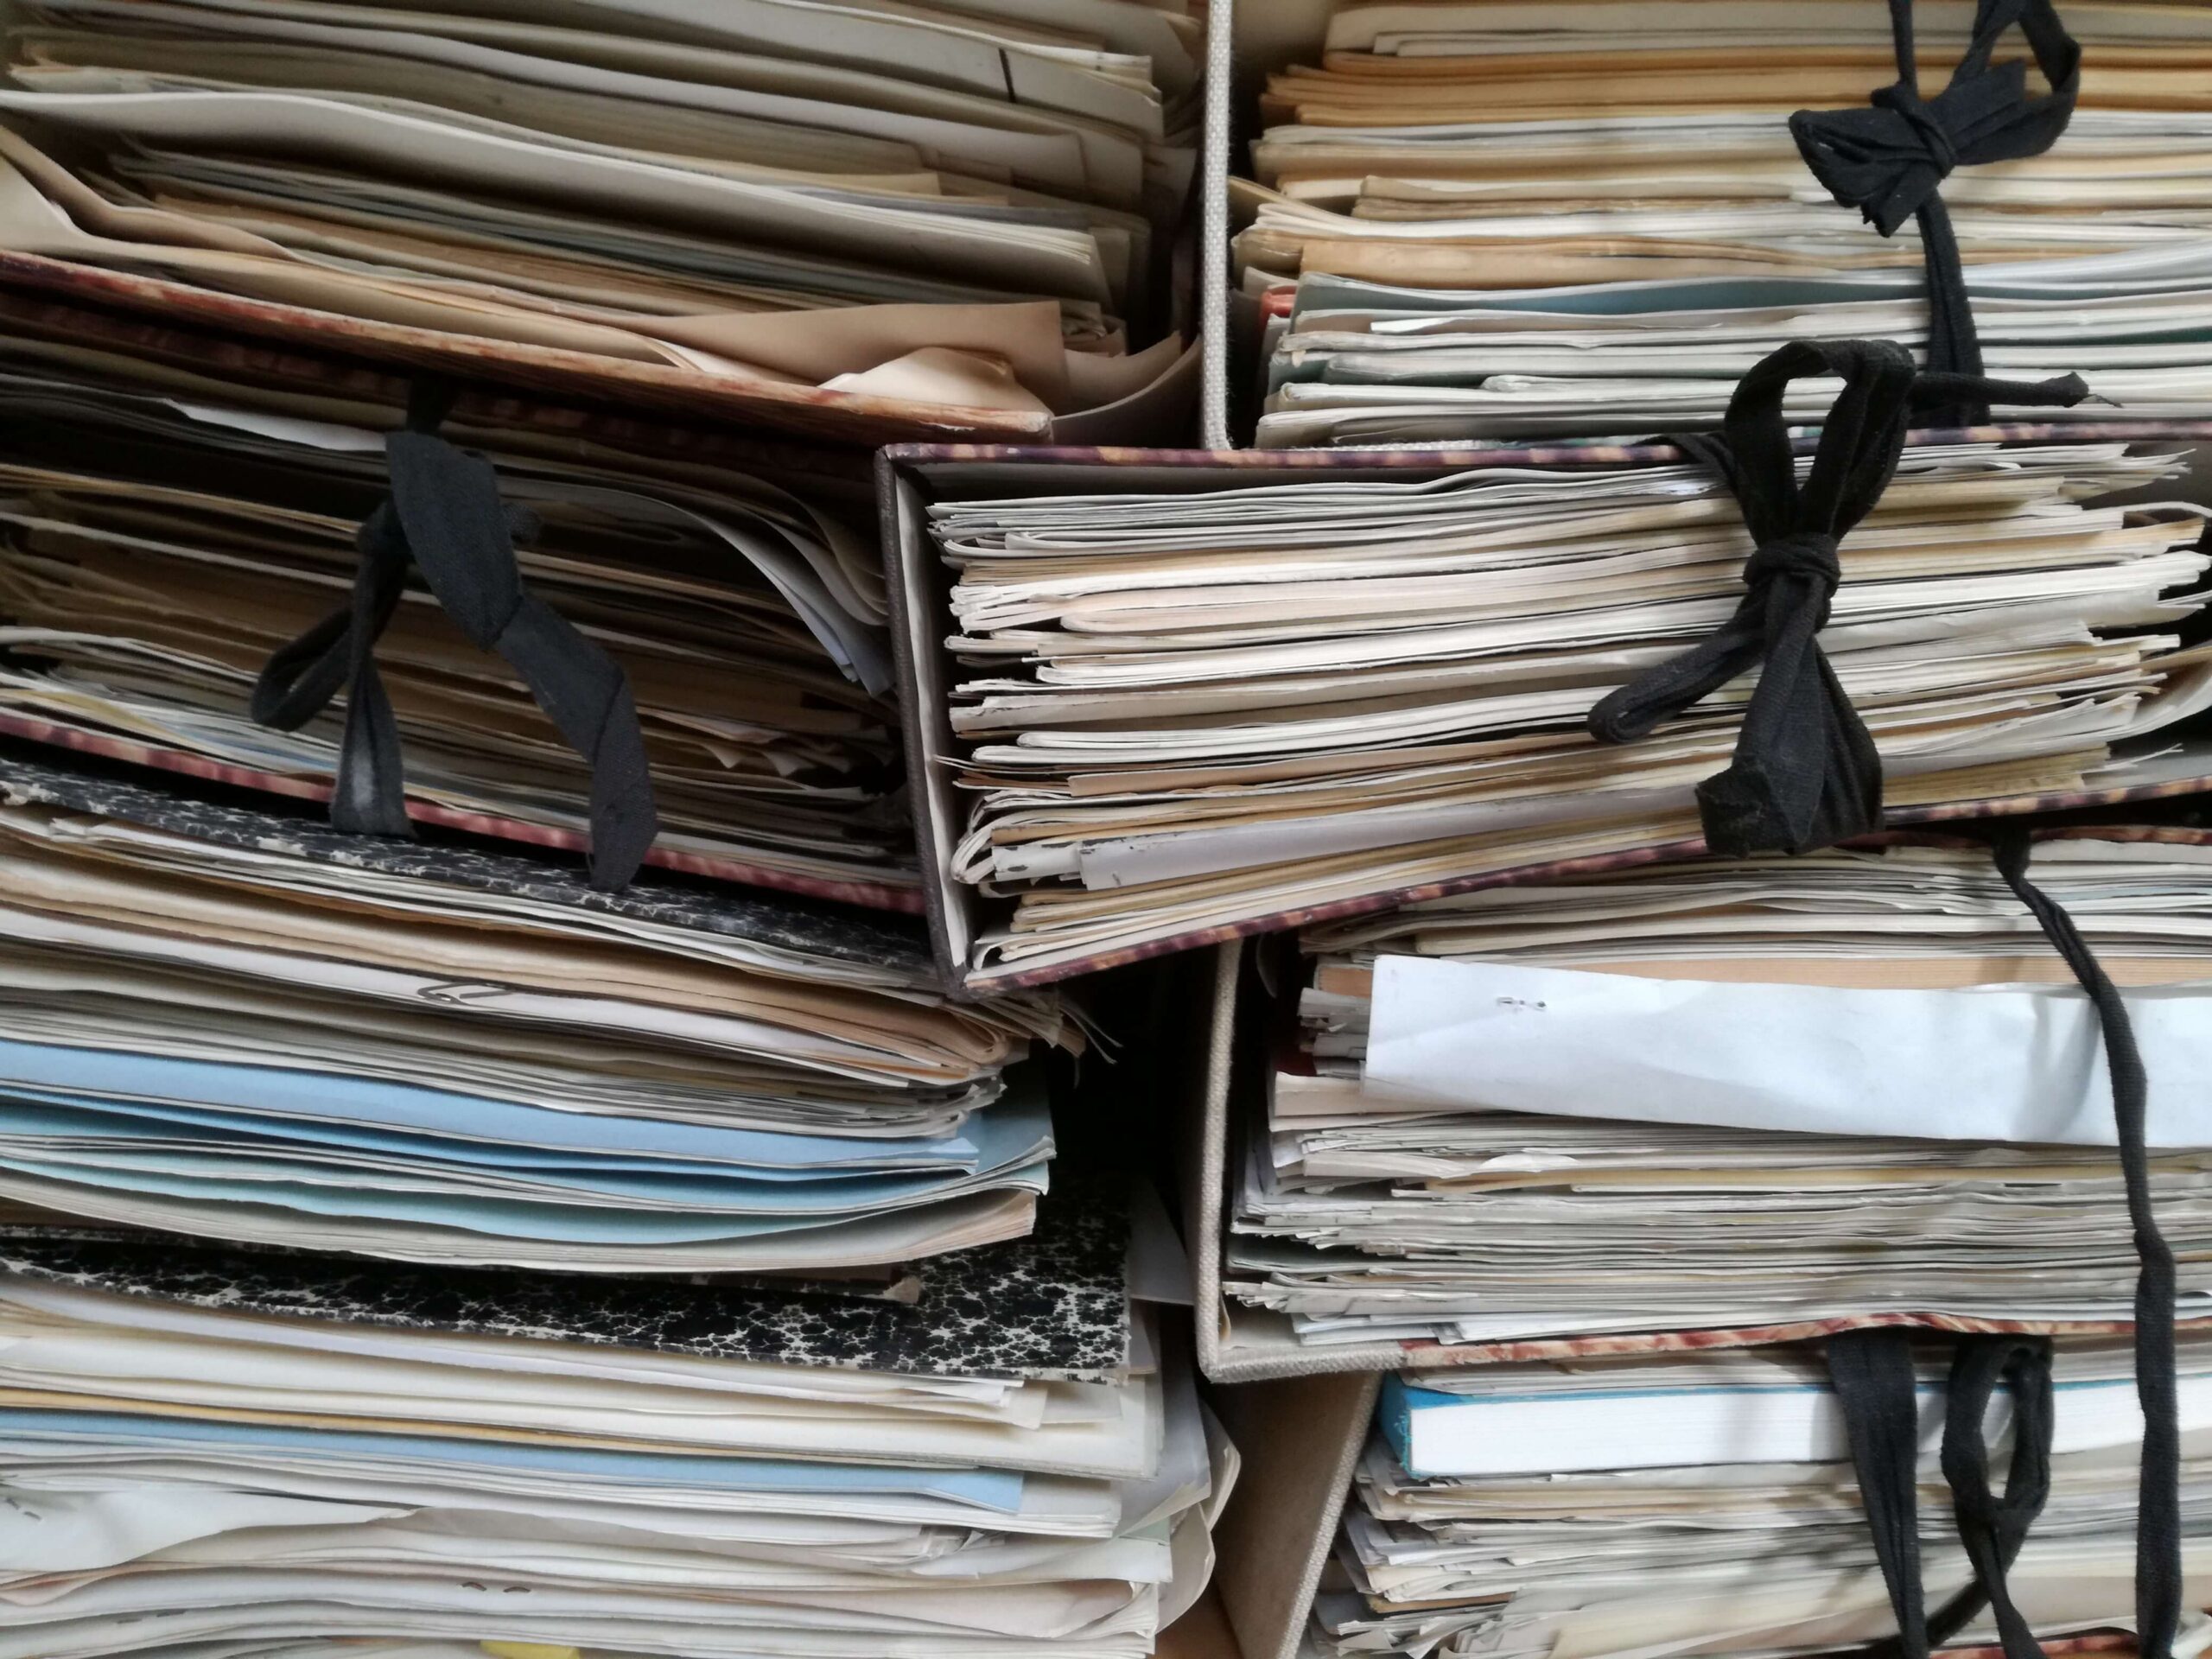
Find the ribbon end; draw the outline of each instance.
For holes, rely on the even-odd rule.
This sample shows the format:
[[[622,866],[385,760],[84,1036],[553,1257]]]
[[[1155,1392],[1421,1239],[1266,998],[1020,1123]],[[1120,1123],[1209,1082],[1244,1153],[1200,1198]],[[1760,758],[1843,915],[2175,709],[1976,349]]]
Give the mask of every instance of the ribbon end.
[[[340,786],[332,796],[329,817],[333,827],[346,834],[381,836],[410,841],[416,838],[416,826],[403,801],[394,802],[380,798],[364,798]]]
[[[620,891],[635,878],[657,840],[660,823],[643,739],[627,683],[620,679],[593,758],[592,835],[588,862],[588,879],[594,889],[603,892]]]
[[[595,890],[612,893],[624,889],[636,878],[657,838],[659,826],[655,804],[649,791],[639,794],[627,794],[618,803],[608,803],[603,817],[594,818],[587,868],[588,882]]]
[[[1586,729],[1595,742],[1618,747],[1640,740],[1656,728],[1656,721],[1648,717],[1648,712],[1631,707],[1630,699],[1624,695],[1630,688],[1618,688],[1592,708],[1585,718]]]
[[[1709,853],[1720,856],[1738,858],[1778,852],[1802,855],[1823,849],[1839,842],[1882,830],[1885,821],[1878,774],[1871,793],[1843,778],[1834,779],[1813,798],[1794,806],[1776,780],[1756,766],[1741,760],[1696,787],[1701,827]]]

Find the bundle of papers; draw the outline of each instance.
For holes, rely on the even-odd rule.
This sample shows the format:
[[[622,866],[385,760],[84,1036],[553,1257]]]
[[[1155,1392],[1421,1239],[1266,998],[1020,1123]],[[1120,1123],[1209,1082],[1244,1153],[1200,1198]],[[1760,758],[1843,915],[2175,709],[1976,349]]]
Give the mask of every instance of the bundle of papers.
[[[1236,248],[1244,288],[1264,299],[1262,447],[1676,429],[1716,423],[1736,378],[1783,340],[1872,336],[1923,343],[1929,318],[1918,231],[1910,220],[1889,239],[1831,195],[1803,162],[1787,123],[1795,110],[1860,108],[1896,74],[1888,8],[1872,0],[1773,6],[1718,0],[1656,7],[1601,0],[1345,7],[1331,20],[1321,67],[1293,67],[1270,78]],[[2061,9],[2085,54],[2078,108],[2045,154],[1959,169],[1942,180],[1988,370],[2017,379],[2075,371],[2134,416],[2212,416],[2212,17],[2201,6],[2082,2]],[[1966,46],[1977,10],[1965,0],[1935,0],[1914,7],[1923,95],[1941,92]],[[2030,58],[2017,32],[1995,53],[1999,61]]]
[[[1338,1584],[1316,1603],[1314,1643],[1324,1654],[1492,1655],[1506,1659],[1647,1651],[1661,1643],[1702,1654],[1838,1649],[1893,1635],[1896,1626],[1847,1454],[1842,1416],[1816,1354],[1772,1350],[1554,1364],[1504,1364],[1387,1383],[1378,1432],[1360,1462],[1334,1567]],[[2143,1429],[2124,1348],[2062,1342],[2056,1355],[2050,1497],[2008,1578],[2024,1614],[2041,1637],[2132,1622],[2137,1464]],[[2178,1389],[2183,1436],[2182,1554],[2190,1606],[2212,1595],[2212,1345],[2197,1338],[2181,1345]],[[1931,1352],[1921,1376],[1920,1551],[1930,1611],[1973,1580],[1938,1463],[1945,1379]],[[2002,1395],[1986,1429],[1994,1443],[2010,1422],[2010,1402]],[[1956,1641],[1996,1640],[1986,1611]]]
[[[358,561],[354,535],[390,487],[383,435],[401,424],[404,387],[383,376],[327,371],[298,353],[282,374],[207,378],[177,362],[173,343],[71,334],[76,315],[11,315],[0,364],[0,729],[292,795],[327,793],[345,728],[344,699],[292,732],[256,723],[249,710],[255,680],[273,652],[346,604]],[[852,506],[764,464],[734,464],[702,439],[679,448],[643,427],[626,445],[578,432],[575,414],[487,400],[461,404],[446,427],[454,442],[489,454],[507,505],[532,520],[518,549],[524,582],[621,666],[638,705],[662,826],[652,857],[662,864],[886,906],[918,908],[918,887],[886,697],[890,683],[880,561]],[[475,645],[418,581],[378,639],[375,654],[404,738],[405,776],[416,812],[481,831],[575,847],[584,842],[590,775],[505,658]]]
[[[1004,901],[976,944],[969,970],[1048,977],[1091,957],[1207,938],[1262,919],[1533,864],[1694,839],[1694,785],[1721,768],[1737,737],[1748,676],[1636,745],[1603,747],[1585,729],[1593,703],[1729,618],[1751,543],[1736,503],[1713,474],[1658,449],[1581,456],[1526,451],[1439,477],[1235,485],[1216,474],[1202,490],[933,501],[927,512],[938,552],[952,570],[948,671],[958,785],[972,804],[945,877]],[[2109,491],[2135,489],[2153,502],[2177,475],[2178,458],[2107,439],[1917,445],[1875,512],[1848,538],[1823,646],[1878,746],[1893,808],[2154,779],[2159,763],[2117,763],[2114,748],[2177,720],[2212,697],[2205,664],[2170,631],[2199,606],[2201,508],[2097,505]]]
[[[294,1255],[0,1242],[0,1652],[18,1659],[314,1650],[360,1640],[365,1651],[834,1656],[992,1655],[1141,1659],[1210,1573],[1209,1523],[1235,1477],[1235,1455],[1198,1402],[1187,1363],[1132,1298],[1119,1214],[1056,1200],[1035,1238],[961,1257],[914,1307],[702,1288],[321,1266]]]
[[[1081,1043],[1042,996],[958,1006],[938,994],[918,933],[857,912],[648,882],[610,896],[568,870],[503,855],[334,833],[309,818],[275,817],[9,760],[0,763],[0,977],[12,1015],[0,1061],[0,1203],[94,1223],[407,1260],[630,1272],[812,1272],[894,1264],[1026,1233],[1053,1152],[1050,1119],[1036,1083],[1005,1076],[1035,1037]]]
[[[1165,302],[1167,245],[1191,179],[1204,48],[1202,8],[1141,0],[844,6],[809,0],[564,0],[558,5],[341,4],[335,0],[41,0],[12,10],[0,118],[0,248],[57,263],[160,279],[132,295],[286,328],[628,385],[689,386],[813,421],[841,407],[922,427],[1046,430],[1052,415],[1115,404],[1160,378],[1181,353]]]
[[[2059,959],[1978,848],[1905,847],[1730,862],[1694,862],[1478,893],[1308,931],[1299,1043],[1274,1069],[1266,1116],[1246,1147],[1226,1253],[1229,1295],[1287,1315],[1305,1343],[1432,1339],[1449,1345],[1613,1332],[1764,1332],[1903,1316],[2057,1330],[2130,1320],[2136,1265],[2095,1020]],[[2177,1253],[2183,1318],[2212,1314],[2212,1119],[2188,1081],[2212,1061],[2211,846],[2187,830],[2112,840],[2087,831],[2038,852],[2036,882],[2070,913],[2126,998],[2151,1078],[2148,1135],[2156,1214]]]

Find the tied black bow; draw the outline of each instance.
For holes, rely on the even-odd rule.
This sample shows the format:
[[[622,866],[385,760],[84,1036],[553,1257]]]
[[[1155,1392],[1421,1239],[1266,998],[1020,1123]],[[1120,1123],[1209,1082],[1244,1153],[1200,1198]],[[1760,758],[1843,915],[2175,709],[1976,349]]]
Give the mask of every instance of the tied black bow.
[[[1914,407],[1970,394],[2007,404],[2069,406],[2088,395],[2078,376],[2026,384],[1916,371],[1904,347],[1890,341],[1791,342],[1758,364],[1736,388],[1720,435],[1685,434],[1671,442],[1719,474],[1738,502],[1756,545],[1743,573],[1749,590],[1729,620],[1697,646],[1610,693],[1590,711],[1587,728],[1599,742],[1620,743],[1641,738],[1757,664],[1761,666],[1730,766],[1697,787],[1704,836],[1711,851],[1730,856],[1781,850],[1801,854],[1881,827],[1881,766],[1873,742],[1816,640],[1840,581],[1839,540],[1875,505],[1898,465]],[[1823,427],[1808,476],[1800,488],[1783,401],[1790,381],[1825,374],[1846,383]]]
[[[1970,45],[1944,90],[1931,100],[1920,97],[1910,0],[1890,0],[1899,79],[1872,94],[1872,107],[1836,111],[1798,111],[1789,123],[1802,156],[1820,183],[1842,205],[1858,207],[1883,236],[1891,235],[1909,215],[1916,217],[1923,242],[1930,308],[1928,368],[1942,372],[1979,376],[1983,370],[1956,237],[1937,187],[1955,167],[2027,157],[2047,150],[2068,125],[2078,96],[2082,51],[2062,25],[2050,0],[1979,0]],[[2017,60],[1993,65],[1991,56],[1999,39],[2014,24],[2020,26],[2051,91],[2031,99],[2027,94],[2025,66]],[[1986,402],[1967,401],[1937,413],[1936,424],[1972,428],[1990,419]]]
[[[620,889],[636,874],[658,827],[639,721],[625,673],[604,652],[523,586],[514,543],[534,533],[534,521],[508,513],[492,466],[435,433],[452,395],[446,389],[418,384],[410,397],[406,428],[385,437],[391,489],[356,535],[359,559],[350,602],[271,654],[253,690],[251,709],[257,721],[285,731],[303,726],[346,686],[347,715],[331,803],[331,822],[347,832],[410,836],[398,724],[373,658],[375,643],[401,601],[410,563],[419,568],[439,604],[479,648],[496,652],[516,670],[565,741],[591,765],[589,879],[601,890]]]

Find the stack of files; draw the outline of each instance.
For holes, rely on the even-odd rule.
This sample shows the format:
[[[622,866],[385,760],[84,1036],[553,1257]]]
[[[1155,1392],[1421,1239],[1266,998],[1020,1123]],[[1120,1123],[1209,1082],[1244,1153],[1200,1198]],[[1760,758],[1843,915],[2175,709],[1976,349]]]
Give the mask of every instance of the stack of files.
[[[353,1652],[428,1656],[645,1654],[701,1658],[1141,1658],[1207,1579],[1211,1516],[1229,1494],[1236,1463],[1135,1281],[1119,1213],[1058,1198],[1034,1238],[961,1257],[915,1307],[698,1287],[362,1268],[340,1271],[302,1256],[0,1241],[0,1652],[13,1659]]]
[[[1802,160],[1786,121],[1794,110],[1860,108],[1896,75],[1887,8],[1877,0],[1830,0],[1780,7],[1731,0],[1659,5],[1605,0],[1484,3],[1345,6],[1331,19],[1319,68],[1292,67],[1270,78],[1236,251],[1244,289],[1264,298],[1262,447],[1658,430],[1715,424],[1737,378],[1777,345],[1796,338],[1885,337],[1918,346],[1929,330],[1922,251],[1910,220],[1887,239],[1825,189]],[[2021,379],[2075,371],[2138,418],[2212,416],[2212,19],[2202,6],[2082,1],[2059,9],[2085,52],[2079,106],[2055,146],[2028,159],[1961,168],[1943,181],[1989,372]],[[1964,0],[1933,0],[1914,7],[1924,94],[1940,92],[1966,46],[1976,8]],[[1995,53],[1999,62],[2030,57],[2017,31]]]
[[[1497,452],[1464,471],[1244,484],[1245,474],[1213,474],[1204,491],[1102,493],[936,500],[927,509],[937,553],[950,570],[950,759],[968,818],[950,825],[948,879],[993,901],[969,969],[1044,976],[1090,957],[1222,937],[1224,930],[1510,868],[1695,839],[1693,786],[1726,764],[1750,686],[1739,679],[1642,743],[1604,747],[1585,728],[1593,703],[1728,619],[1752,543],[1725,486],[1665,449]],[[1821,643],[1879,748],[1893,810],[2154,781],[2159,763],[2120,764],[2115,750],[2192,712],[2212,697],[2205,662],[2172,632],[2200,607],[2202,508],[2096,505],[2112,490],[2172,490],[2179,457],[2113,438],[2072,440],[2044,433],[2020,440],[1914,446],[1878,506],[1842,546],[1843,581]]]
[[[239,372],[238,347],[219,336],[167,332],[152,342],[92,312],[9,308],[0,379],[0,730],[295,796],[327,793],[345,726],[343,699],[289,733],[256,723],[249,711],[255,677],[276,649],[345,605],[358,560],[354,536],[390,486],[382,435],[402,424],[405,385],[346,361],[287,352],[275,372]],[[535,522],[518,549],[524,581],[624,669],[639,712],[662,829],[652,858],[685,869],[889,907],[920,908],[890,715],[881,568],[859,506],[773,455],[732,453],[697,430],[667,431],[551,406],[481,397],[457,404],[446,435],[492,459],[505,502]],[[503,658],[474,645],[416,581],[378,640],[376,656],[403,734],[406,779],[416,814],[477,830],[574,848],[585,840],[588,773]]]
[[[2042,1329],[2103,1328],[2132,1319],[2135,1251],[2112,1144],[2110,1093],[2082,997],[1981,847],[1913,846],[1631,869],[1478,893],[1308,931],[1297,1042],[1275,1059],[1265,1116],[1246,1147],[1227,1246],[1225,1292],[1240,1303],[1288,1315],[1299,1341],[1315,1347],[1371,1341],[1471,1344],[1617,1332],[1730,1331],[1775,1340],[1832,1322],[1905,1314]],[[2183,1317],[2212,1316],[2212,1128],[2187,1081],[2205,1061],[2212,966],[2212,846],[2196,831],[2084,832],[2038,850],[2035,881],[2071,915],[2129,1002],[2152,1079],[2149,1149],[2157,1214],[2178,1256]],[[1549,1080],[1529,1074],[1523,1045],[1484,1013],[1513,1019],[1553,1052]],[[1431,992],[1444,1002],[1427,1051],[1405,1058]],[[1449,1094],[1427,1071],[1451,1053],[1465,1082]],[[1608,1001],[1618,1045],[1581,1022]]]
[[[1489,1366],[1385,1384],[1377,1433],[1360,1460],[1334,1566],[1338,1584],[1316,1602],[1314,1645],[1325,1655],[1610,1656],[1684,1645],[1702,1655],[1850,1649],[1896,1630],[1848,1456],[1842,1417],[1817,1353],[1784,1349]],[[2008,1578],[2024,1614],[2043,1638],[2132,1621],[2136,1486],[2142,1427],[2125,1345],[2062,1342],[2056,1355],[2050,1498]],[[2190,1606],[2212,1597],[2212,1342],[2194,1337],[2179,1348],[2182,1559]],[[1946,1393],[1940,1353],[1929,1352],[1921,1386],[1920,1544],[1929,1607],[1939,1607],[1972,1579],[1937,1459]],[[1961,1645],[1996,1640],[1986,1612],[1956,1639]],[[2001,1394],[1986,1429],[1995,1445],[2010,1423],[2010,1403]]]
[[[1192,176],[1205,35],[1198,9],[1172,0],[834,5],[817,0],[750,0],[710,6],[645,0],[359,5],[337,0],[42,0],[11,9],[0,126],[0,246],[65,285],[174,312],[588,384],[667,394],[824,425],[823,412],[930,429],[1049,430],[1052,416],[1115,404],[1159,378],[1180,354],[1165,296],[1168,245]]]
[[[1044,995],[957,1005],[938,992],[920,931],[855,911],[650,880],[607,895],[569,870],[500,853],[336,833],[308,817],[278,817],[10,760],[0,761],[0,982],[11,1014],[0,1053],[0,1201],[22,1216],[414,1261],[630,1273],[801,1273],[835,1277],[1026,1234],[1054,1150],[1049,1115],[1035,1077],[1007,1074],[1039,1037],[1079,1047],[1082,1037]]]

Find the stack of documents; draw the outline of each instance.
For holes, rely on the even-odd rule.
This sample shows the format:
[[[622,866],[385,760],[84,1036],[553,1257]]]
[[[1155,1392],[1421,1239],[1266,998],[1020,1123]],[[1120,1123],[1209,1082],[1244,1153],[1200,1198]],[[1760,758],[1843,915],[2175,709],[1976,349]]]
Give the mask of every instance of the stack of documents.
[[[1711,472],[1647,448],[1585,455],[1524,451],[1440,477],[1223,485],[1196,491],[938,500],[928,508],[937,551],[951,570],[949,664],[957,782],[971,805],[946,875],[1002,904],[976,946],[970,969],[1043,976],[1086,958],[1491,871],[1694,838],[1694,786],[1726,763],[1751,686],[1740,678],[1641,743],[1601,747],[1584,723],[1597,701],[1729,619],[1752,545],[1738,505]],[[2120,441],[2046,436],[1912,447],[1877,509],[1843,543],[1842,579],[1821,643],[1879,748],[1891,806],[1976,801],[2149,777],[2114,751],[2207,703],[2212,677],[2172,630],[2199,607],[2201,507],[2095,505],[2109,491],[2171,489],[2178,458]]]
[[[808,1659],[1003,1656],[1141,1659],[1211,1571],[1208,1528],[1235,1475],[1235,1455],[1199,1405],[1188,1365],[1132,1297],[1128,1230],[1117,1214],[1056,1200],[1035,1238],[961,1257],[915,1307],[675,1285],[623,1285],[365,1266],[338,1274],[287,1254],[172,1253],[141,1246],[0,1242],[0,1652],[13,1659],[329,1652],[336,1641],[406,1655],[613,1653]]]
[[[1910,219],[1889,239],[1831,195],[1801,158],[1787,119],[1797,109],[1859,109],[1896,76],[1888,8],[1872,0],[1777,6],[1733,0],[1661,8],[1605,0],[1496,3],[1347,5],[1330,21],[1321,67],[1293,67],[1270,78],[1236,248],[1244,288],[1264,300],[1263,447],[1670,429],[1716,423],[1736,378],[1783,340],[1818,337],[1926,340],[1929,317],[1918,232]],[[2055,146],[2025,159],[1961,167],[1942,180],[1988,372],[2020,379],[2075,371],[2133,416],[2212,416],[2212,13],[2199,6],[2078,1],[2059,10],[2084,52],[2078,108]],[[1968,0],[1929,0],[1914,7],[1923,92],[1932,99],[1952,76],[1977,13]],[[1998,62],[2030,58],[2017,31],[1998,46]]]
[[[956,1005],[937,992],[918,931],[852,911],[650,880],[608,895],[571,870],[499,853],[336,833],[308,817],[276,817],[6,760],[0,769],[0,980],[11,1015],[0,1052],[0,1201],[55,1216],[222,1239],[411,1260],[628,1272],[812,1272],[898,1263],[1026,1233],[1054,1143],[1038,1086],[1005,1075],[1036,1037],[1080,1044],[1046,997]]]
[[[551,8],[501,3],[359,5],[327,0],[39,0],[13,10],[0,108],[0,249],[99,273],[82,286],[296,331],[628,385],[723,388],[766,408],[905,410],[914,421],[1050,416],[1113,404],[1159,378],[1180,353],[1166,304],[1168,245],[1192,175],[1204,10],[1176,0],[1059,0],[855,7],[804,0],[576,0]]]
[[[273,652],[346,603],[358,560],[355,535],[390,487],[383,435],[402,423],[405,389],[387,376],[323,371],[303,353],[283,375],[238,375],[215,387],[142,340],[71,340],[64,315],[10,316],[0,375],[0,730],[295,796],[327,792],[345,725],[343,700],[292,732],[256,723],[249,711],[255,679]],[[638,705],[662,829],[652,857],[665,865],[886,906],[919,908],[906,808],[899,798],[880,560],[856,507],[783,470],[721,454],[704,435],[677,448],[641,424],[627,444],[580,431],[576,412],[481,398],[460,404],[445,429],[455,443],[490,456],[505,503],[530,519],[518,550],[524,582],[622,667]],[[416,814],[484,832],[573,847],[583,840],[590,775],[503,658],[474,645],[417,580],[378,639],[376,657],[404,738],[405,774]]]
[[[1843,1415],[1816,1355],[1783,1350],[1492,1366],[1386,1383],[1378,1433],[1361,1459],[1337,1558],[1341,1586],[1317,1602],[1315,1642],[1324,1654],[1484,1654],[1510,1659],[1624,1654],[1679,1642],[1705,1654],[1850,1649],[1897,1630],[1848,1458]],[[2125,1345],[2062,1342],[2056,1355],[2050,1498],[2008,1578],[2025,1617],[2040,1637],[2132,1622],[2137,1463],[2143,1430]],[[2179,1349],[2179,1419],[2198,1449],[2183,1463],[2183,1560],[2188,1606],[2212,1597],[2212,1464],[2201,1447],[2212,1422],[2212,1344],[2196,1337]],[[1973,1579],[1936,1459],[1947,1389],[1933,1352],[1920,1375],[1922,1568],[1930,1613]],[[2010,1402],[2001,1393],[1986,1430],[1993,1444],[2010,1423]],[[1958,1641],[1995,1640],[1986,1612]]]
[[[1481,892],[1310,931],[1298,1046],[1276,1062],[1266,1116],[1245,1150],[1228,1247],[1227,1293],[1243,1303],[1287,1313],[1305,1343],[1433,1339],[1450,1345],[1620,1332],[1731,1331],[1770,1338],[1874,1316],[1907,1314],[2062,1329],[2131,1319],[2136,1257],[2113,1147],[2110,1090],[2085,998],[1980,848],[1904,847],[1734,862],[1694,862]],[[2069,912],[2126,997],[2152,1082],[2147,1138],[2157,1214],[2177,1255],[2183,1317],[2212,1315],[2212,1122],[2189,1080],[2212,1062],[2212,844],[2185,830],[2056,841],[2038,850],[2036,882]]]

